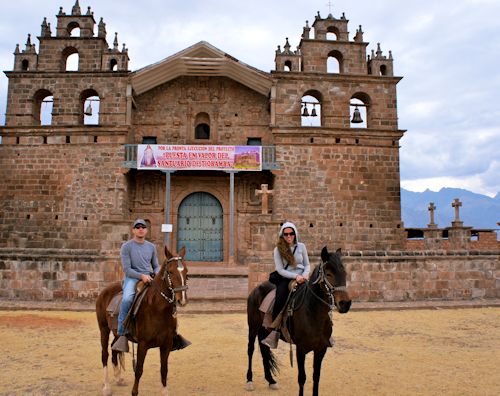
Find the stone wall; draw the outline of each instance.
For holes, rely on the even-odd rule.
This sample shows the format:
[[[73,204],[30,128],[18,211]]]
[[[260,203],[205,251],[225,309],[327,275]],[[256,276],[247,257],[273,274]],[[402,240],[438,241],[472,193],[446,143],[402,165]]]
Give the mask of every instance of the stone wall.
[[[123,160],[123,147],[118,145],[98,144],[43,144],[33,145],[23,144],[15,145],[5,144],[0,146],[0,226],[0,247],[78,249],[100,249],[102,236],[100,226],[101,221],[112,218],[113,214],[122,219],[127,217],[125,209],[127,202],[125,177],[121,172],[120,166]]]
[[[58,299],[69,300],[94,299],[100,290],[110,283],[122,279],[121,265],[118,258],[108,258],[92,250],[60,249],[56,250],[46,249],[22,249],[0,248],[0,297],[14,299],[37,300],[49,300]]]
[[[347,285],[350,296],[355,301],[412,301],[436,299],[447,300],[465,300],[477,298],[500,298],[500,251],[471,252],[461,251],[452,252],[414,251],[357,251],[346,252],[343,261],[347,271],[348,279]],[[249,290],[265,280],[274,267],[272,260],[267,257],[260,261],[257,260],[249,266]],[[315,264],[319,263],[319,256],[311,255],[311,263]]]

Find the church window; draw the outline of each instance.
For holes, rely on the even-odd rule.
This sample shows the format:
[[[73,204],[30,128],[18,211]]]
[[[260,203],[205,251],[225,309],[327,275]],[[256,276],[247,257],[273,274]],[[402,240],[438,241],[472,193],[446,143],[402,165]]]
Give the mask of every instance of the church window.
[[[284,71],[289,72],[292,70],[292,62],[289,60],[287,60],[284,64]]]
[[[327,73],[343,73],[343,58],[342,54],[338,51],[334,50],[336,51],[332,51],[328,54],[327,63]]]
[[[62,54],[63,66],[63,70],[68,71],[78,71],[79,69],[79,55],[77,49],[73,47],[69,47],[64,50]]]
[[[23,71],[28,71],[29,69],[29,61],[26,59],[25,59],[22,61],[21,68]]]
[[[80,37],[80,28],[78,23],[76,22],[70,22],[72,23],[68,24],[67,30],[70,37]]]
[[[338,28],[334,27],[335,26],[331,26],[327,28],[326,39],[329,40],[334,41],[338,40],[339,31]]]
[[[51,92],[45,89],[37,91],[34,97],[34,104],[33,113],[34,121],[36,125],[52,125],[52,115],[54,98]]]
[[[117,60],[113,58],[112,60],[111,58],[110,65],[110,71],[118,71],[118,64]]]
[[[383,76],[387,75],[387,69],[386,65],[381,65],[380,67],[380,71],[379,75]]]
[[[142,144],[152,144],[156,145],[157,143],[157,137],[155,136],[143,136],[142,139]]]
[[[247,139],[247,145],[252,146],[261,146],[262,144],[262,140],[261,138],[257,138],[251,137]]]
[[[301,100],[301,105],[300,109],[301,115],[301,126],[316,127],[321,126],[321,96],[319,92],[313,91],[309,91],[304,94]]]
[[[358,92],[351,97],[350,102],[350,128],[367,128],[369,123],[369,110],[370,100],[369,96],[362,92]]]
[[[203,112],[197,114],[195,120],[195,139],[210,139],[210,119],[208,114]]]
[[[96,91],[92,89],[88,89],[83,92],[80,97],[81,109],[81,114],[80,119],[82,124],[87,125],[99,125],[100,103],[100,98]]]

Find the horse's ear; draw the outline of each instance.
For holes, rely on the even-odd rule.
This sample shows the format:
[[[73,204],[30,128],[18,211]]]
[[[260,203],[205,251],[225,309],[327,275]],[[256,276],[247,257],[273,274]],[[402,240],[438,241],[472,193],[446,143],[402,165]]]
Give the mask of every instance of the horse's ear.
[[[167,259],[167,260],[171,258],[172,256],[173,258],[173,256],[168,249],[166,245],[164,247],[165,255]]]
[[[183,258],[184,258],[186,252],[186,248],[184,245],[179,252],[178,255]]]
[[[323,262],[324,262],[328,261],[329,255],[329,253],[326,246],[324,247],[323,248],[321,252],[321,258]]]
[[[341,248],[339,248],[336,250],[336,254],[340,256],[342,255]]]

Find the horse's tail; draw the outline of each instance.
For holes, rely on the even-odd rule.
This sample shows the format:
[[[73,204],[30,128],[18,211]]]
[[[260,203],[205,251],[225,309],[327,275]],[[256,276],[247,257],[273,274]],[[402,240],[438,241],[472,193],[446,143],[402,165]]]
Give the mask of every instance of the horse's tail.
[[[268,366],[270,370],[272,375],[277,375],[279,372],[279,366],[276,357],[269,347],[262,347],[261,345],[261,352],[264,366]]]
[[[273,376],[279,374],[279,365],[276,356],[268,346],[264,345],[260,342],[263,339],[267,336],[268,332],[262,328],[261,328],[259,332],[263,332],[258,336],[259,342],[258,341],[263,361],[264,368],[268,368]]]

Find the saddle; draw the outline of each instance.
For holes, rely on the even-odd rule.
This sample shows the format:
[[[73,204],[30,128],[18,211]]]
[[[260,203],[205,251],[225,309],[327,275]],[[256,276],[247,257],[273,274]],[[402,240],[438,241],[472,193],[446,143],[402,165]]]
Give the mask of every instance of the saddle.
[[[136,292],[130,309],[123,323],[124,327],[128,333],[128,337],[132,340],[135,339],[135,318],[146,293],[145,293],[149,286],[150,285],[140,281],[136,283]],[[113,332],[117,332],[118,323],[118,319],[120,307],[124,292],[120,291],[111,300],[106,309],[111,319],[111,329]]]
[[[299,297],[303,295],[303,290],[305,290],[305,285],[300,285],[294,280],[289,283],[289,294],[283,309],[278,315],[274,321],[272,319],[272,315],[276,294],[276,289],[274,288],[265,296],[259,308],[260,311],[264,313],[263,326],[267,328],[280,329],[285,341],[292,344],[294,343],[290,335],[290,324],[288,320],[293,314],[294,311],[300,307],[302,301]]]

